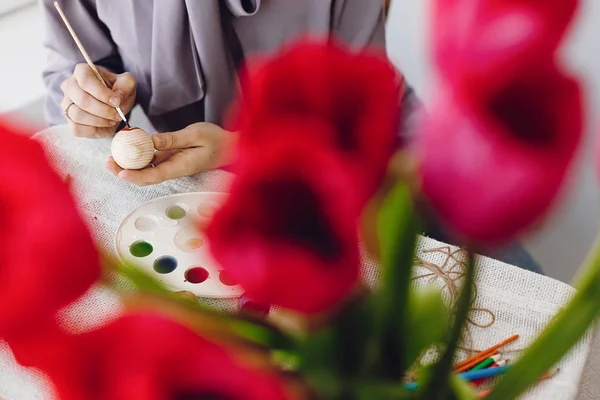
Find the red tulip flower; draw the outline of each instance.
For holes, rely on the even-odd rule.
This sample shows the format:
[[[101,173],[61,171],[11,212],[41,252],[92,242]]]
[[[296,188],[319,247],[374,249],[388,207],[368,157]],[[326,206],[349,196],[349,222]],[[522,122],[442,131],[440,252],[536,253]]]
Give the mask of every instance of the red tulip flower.
[[[286,392],[283,384],[276,375],[241,358],[243,355],[198,336],[195,332],[166,318],[149,314],[135,314],[125,316],[95,331],[65,338],[65,340],[32,349],[31,357],[36,360],[35,365],[52,379],[60,400],[103,399],[122,400],[136,399],[153,400],[216,399],[245,400],[283,400],[293,398]]]
[[[551,62],[558,47],[567,30],[579,4],[579,0],[436,0],[433,10],[432,41],[435,62],[444,80],[451,82],[454,87],[463,86],[468,90],[484,89],[496,90],[503,75],[510,76],[524,65],[528,65]]]
[[[457,234],[473,242],[494,244],[506,241],[534,224],[549,208],[562,185],[581,138],[582,126],[582,100],[577,82],[559,71],[552,63],[521,71],[494,91],[470,93],[449,87],[433,109],[432,114],[417,139],[417,150],[420,161],[423,190],[441,219]]]
[[[240,151],[244,151],[245,147],[278,139],[255,127],[266,121],[281,120],[287,127],[291,123],[285,119],[313,121],[331,126],[326,136],[317,138],[329,143],[330,147],[349,160],[348,165],[355,180],[363,191],[363,201],[367,200],[379,185],[385,173],[388,162],[395,149],[398,139],[400,99],[403,80],[383,53],[353,53],[337,43],[299,43],[280,54],[275,59],[252,63],[243,76],[243,98],[236,126],[241,132]],[[321,130],[300,132],[301,136],[315,136],[324,134]],[[289,135],[291,131],[280,129],[277,135]]]
[[[51,168],[40,145],[26,137],[25,132],[18,132],[7,123],[0,121],[0,231],[0,337],[10,342],[14,339],[22,339],[28,335],[44,335],[44,327],[48,327],[55,323],[56,312],[82,295],[100,276],[99,259],[91,237],[77,210],[68,187]]]
[[[582,106],[579,86],[574,80],[562,74],[554,67],[526,70],[512,81],[506,83],[500,90],[472,100],[459,93],[448,90],[438,103],[417,141],[424,192],[441,218],[458,234],[475,242],[492,243],[504,242],[531,226],[547,211],[562,185],[581,138],[582,124]]]
[[[311,121],[297,121],[287,126],[277,122],[259,127],[264,135],[276,139],[246,150],[246,157],[239,162],[243,167],[232,187],[228,201],[217,213],[206,231],[213,255],[230,277],[241,285],[252,300],[260,303],[276,305],[306,313],[315,313],[324,311],[340,302],[357,283],[359,268],[357,223],[360,207],[356,188],[361,182],[355,182],[343,158],[315,138],[330,137],[332,127]]]

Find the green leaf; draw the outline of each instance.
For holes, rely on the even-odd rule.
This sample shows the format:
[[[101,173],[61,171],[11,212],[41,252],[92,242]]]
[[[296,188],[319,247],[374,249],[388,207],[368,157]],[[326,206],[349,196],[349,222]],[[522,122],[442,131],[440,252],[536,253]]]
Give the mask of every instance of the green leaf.
[[[404,338],[408,330],[406,326],[407,320],[407,303],[415,250],[419,231],[419,223],[417,215],[414,209],[410,192],[407,186],[401,182],[396,185],[385,200],[378,216],[378,235],[380,239],[381,251],[381,267],[382,275],[380,285],[375,295],[375,317],[373,334],[367,344],[367,360],[365,367],[372,375],[381,377],[396,378],[400,377],[408,367],[405,363],[406,357]]]
[[[466,381],[455,375],[452,375],[450,381],[451,388],[453,392],[455,397],[459,400],[475,400],[477,397],[477,395],[470,384]]]
[[[578,291],[569,303],[561,310],[533,344],[525,351],[519,360],[500,381],[493,392],[485,399],[492,400],[504,400],[516,398],[535,382],[564,356],[580,339],[597,319],[600,314],[600,239],[599,239],[585,266],[577,285]]]
[[[312,333],[301,346],[299,353],[300,357],[300,370],[308,381],[311,387],[324,398],[338,398],[343,387],[340,372],[340,366],[337,351],[337,338],[334,329],[329,327]]]
[[[457,308],[450,338],[445,350],[443,353],[439,362],[432,366],[430,379],[423,383],[423,387],[421,399],[425,400],[436,399],[447,399],[451,392],[449,382],[450,378],[453,374],[452,367],[454,356],[462,335],[463,328],[467,320],[473,292],[473,284],[475,276],[475,262],[473,254],[469,252],[463,286],[457,304]]]
[[[152,276],[133,264],[127,263],[117,263],[115,272],[130,281],[138,290],[151,293],[170,296],[172,292],[168,290],[165,286]]]
[[[164,297],[166,301],[171,301],[174,306],[182,307],[204,315],[209,315],[218,320],[240,338],[247,340],[261,346],[276,349],[293,350],[297,349],[297,344],[294,338],[285,334],[275,327],[271,326],[264,322],[256,323],[231,315],[226,314],[204,305],[198,301],[191,302],[187,301],[183,301],[156,279],[135,265],[122,263],[117,265],[116,272],[131,282],[139,291],[159,295]]]
[[[361,374],[366,358],[366,352],[365,345],[373,331],[373,322],[374,318],[373,309],[373,300],[370,294],[359,298],[346,306],[337,317],[333,326],[336,336],[336,348],[340,371],[341,375],[347,379],[353,379]]]
[[[392,383],[384,382],[370,381],[368,382],[361,382],[353,384],[354,397],[359,400],[395,400],[414,399],[414,393],[407,391],[402,383]]]
[[[305,338],[300,349],[300,370],[308,376],[313,388],[326,397],[332,396],[345,398],[351,394],[348,386],[340,383],[344,381],[351,381],[359,377],[365,360],[365,343],[371,332],[373,315],[369,297],[363,296],[345,305],[327,327],[312,333]],[[321,387],[321,385],[329,385],[332,387]]]
[[[276,328],[265,324],[259,324],[248,321],[223,314],[219,314],[223,324],[231,329],[235,334],[241,338],[272,350],[296,351],[298,347],[297,341],[292,337],[287,335]],[[204,308],[198,311],[205,312]]]
[[[441,343],[448,333],[448,328],[450,316],[450,311],[444,303],[440,289],[432,286],[428,286],[421,289],[411,289],[409,293],[408,308],[408,319],[406,341],[405,365],[410,366],[420,357],[423,352],[435,344]]]
[[[272,353],[273,359],[283,368],[287,370],[291,370],[295,371],[298,370],[300,362],[300,356],[296,353],[283,350],[274,350]]]

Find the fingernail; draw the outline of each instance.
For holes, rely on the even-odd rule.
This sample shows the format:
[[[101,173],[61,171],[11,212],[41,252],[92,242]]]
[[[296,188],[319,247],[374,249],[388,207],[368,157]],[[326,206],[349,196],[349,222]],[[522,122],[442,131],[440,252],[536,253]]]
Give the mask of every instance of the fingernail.
[[[109,99],[109,102],[112,106],[117,107],[120,105],[121,101],[120,97],[114,96]]]

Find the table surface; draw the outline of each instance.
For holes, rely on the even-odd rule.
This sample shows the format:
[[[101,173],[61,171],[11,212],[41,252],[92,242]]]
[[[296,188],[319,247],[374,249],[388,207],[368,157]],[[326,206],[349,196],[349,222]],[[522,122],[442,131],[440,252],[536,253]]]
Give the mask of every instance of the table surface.
[[[180,193],[202,191],[227,191],[233,176],[223,171],[213,171],[149,187],[141,188],[119,180],[103,168],[110,153],[110,141],[76,138],[70,135],[66,126],[60,126],[39,134],[34,138],[44,144],[48,157],[55,168],[63,177],[71,176],[73,190],[83,216],[94,236],[100,250],[114,255],[114,239],[118,227],[127,214],[141,204],[157,197]],[[507,358],[517,358],[520,349],[526,347],[573,294],[574,290],[564,283],[481,256],[478,260],[477,296],[472,314],[473,323],[467,328],[463,344],[465,348],[482,349],[487,348],[517,333],[522,337],[502,351]],[[552,379],[534,386],[522,399],[573,399],[588,400],[600,398],[600,383],[596,377],[600,369],[600,357],[596,352],[600,345],[591,345],[600,338],[591,331],[559,363],[560,373]],[[457,248],[422,237],[418,249],[418,261],[413,280],[415,287],[431,284],[441,287],[447,300],[452,301],[455,295],[455,285],[460,283],[462,254]],[[47,399],[51,396],[53,386],[40,375],[17,366],[8,348],[0,342],[0,397],[9,400]],[[64,325],[77,332],[86,331],[117,317],[121,310],[119,298],[108,289],[96,287],[62,314]],[[375,285],[378,279],[377,264],[363,256],[363,278],[369,285]],[[235,300],[210,300],[215,306],[228,310],[235,310]]]

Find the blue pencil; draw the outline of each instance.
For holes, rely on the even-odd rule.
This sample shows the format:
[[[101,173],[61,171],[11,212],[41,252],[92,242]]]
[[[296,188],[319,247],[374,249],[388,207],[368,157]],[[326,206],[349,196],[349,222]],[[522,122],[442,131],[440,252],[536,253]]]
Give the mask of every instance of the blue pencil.
[[[482,370],[470,371],[459,374],[458,376],[467,381],[471,381],[479,379],[488,378],[498,376],[503,374],[507,372],[512,366],[505,365],[507,366],[502,366],[485,369]]]
[[[502,366],[480,370],[464,372],[465,373],[458,374],[458,376],[467,381],[471,381],[479,379],[488,378],[498,376],[503,374],[507,372],[512,366]],[[405,384],[405,388],[409,391],[414,391],[418,390],[418,382],[413,382]]]

